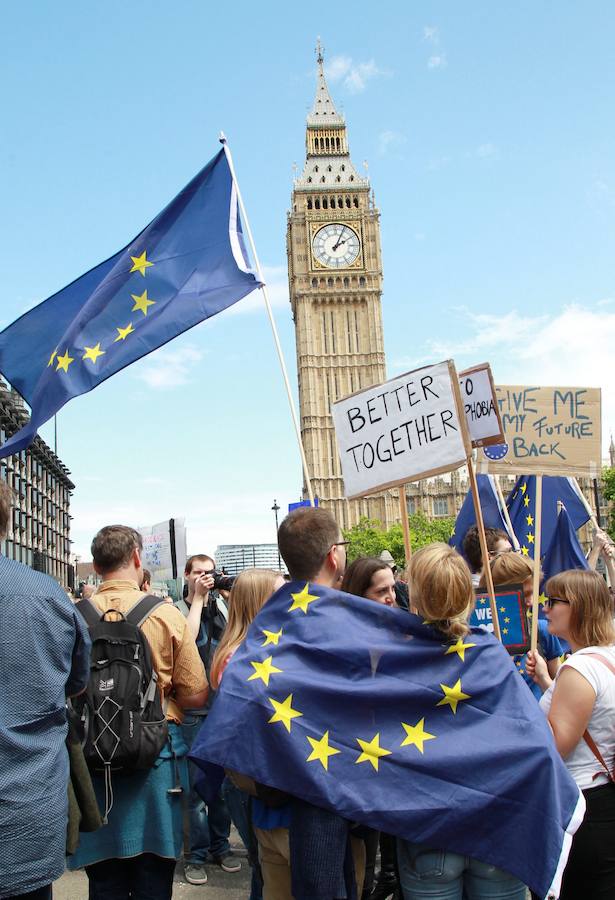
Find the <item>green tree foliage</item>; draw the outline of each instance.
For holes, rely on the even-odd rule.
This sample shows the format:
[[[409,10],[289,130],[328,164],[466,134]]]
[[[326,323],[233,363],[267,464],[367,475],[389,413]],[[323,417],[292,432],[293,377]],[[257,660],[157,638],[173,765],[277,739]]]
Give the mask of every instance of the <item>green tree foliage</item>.
[[[357,525],[345,531],[343,536],[350,542],[347,548],[349,562],[361,556],[378,556],[385,549],[390,552],[398,566],[405,567],[405,554],[402,523],[393,525],[389,530],[385,530],[379,520],[371,520],[363,516]],[[411,546],[413,551],[428,544],[439,541],[448,542],[452,532],[455,520],[452,516],[430,520],[421,511],[409,516]]]
[[[611,538],[615,539],[615,468],[604,467],[602,477],[603,496],[611,505],[609,516],[608,524],[606,529]]]

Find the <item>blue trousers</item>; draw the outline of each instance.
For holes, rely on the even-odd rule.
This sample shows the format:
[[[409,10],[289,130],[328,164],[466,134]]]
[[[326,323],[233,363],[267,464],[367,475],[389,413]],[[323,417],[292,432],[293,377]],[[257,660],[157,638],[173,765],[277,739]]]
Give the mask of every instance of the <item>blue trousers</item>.
[[[203,773],[193,763],[189,762],[190,793],[189,798],[189,832],[190,844],[185,856],[185,863],[201,865],[207,861],[208,856],[219,857],[228,854],[230,847],[229,839],[231,820],[227,807],[221,792],[217,794],[213,802],[207,806],[194,789],[195,780],[203,777]],[[204,717],[198,716],[186,715],[181,728],[184,739],[190,749],[204,721]]]
[[[526,900],[526,887],[517,879],[498,868],[459,854],[442,850],[435,850],[419,844],[398,840],[397,847],[399,874],[404,900],[471,900]]]
[[[109,859],[86,867],[89,883],[89,900],[171,900],[173,888],[173,879],[176,860],[164,858],[149,853],[145,853],[134,857],[125,859]]]

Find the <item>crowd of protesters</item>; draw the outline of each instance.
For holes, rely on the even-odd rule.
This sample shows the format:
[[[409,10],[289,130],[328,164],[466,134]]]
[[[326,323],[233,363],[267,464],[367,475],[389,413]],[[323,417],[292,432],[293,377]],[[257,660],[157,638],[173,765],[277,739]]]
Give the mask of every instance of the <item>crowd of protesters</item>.
[[[75,805],[82,824],[79,839],[68,857],[69,869],[86,869],[91,900],[169,900],[177,861],[183,855],[184,877],[191,885],[206,885],[208,865],[235,874],[243,864],[251,866],[250,900],[292,900],[298,872],[319,861],[293,857],[289,832],[293,810],[311,817],[311,805],[230,769],[221,784],[214,784],[187,758],[234,657],[263,606],[285,584],[282,573],[248,568],[235,579],[222,579],[211,556],[197,553],[185,563],[185,596],[174,604],[151,598],[151,575],[143,568],[141,536],[131,527],[115,525],[102,528],[92,541],[93,566],[102,581],[79,608],[52,579],[0,556],[0,670],[3,674],[0,725],[0,898],[24,897],[46,900],[65,866],[67,820]],[[574,839],[560,894],[563,900],[615,897],[615,633],[612,598],[604,579],[594,571],[573,570],[550,578],[546,585],[545,619],[539,621],[538,650],[510,660],[544,710],[557,748],[586,801],[587,814]],[[506,533],[487,528],[489,560],[483,562],[475,528],[469,531],[464,546],[465,559],[445,544],[433,544],[414,553],[403,581],[390,559],[360,558],[346,566],[346,543],[336,522],[325,509],[301,508],[288,515],[279,528],[279,549],[291,579],[323,585],[388,606],[408,609],[438,627],[444,641],[456,642],[468,635],[475,590],[484,586],[484,566],[489,564],[495,585],[521,584],[530,603],[534,563],[515,552]],[[91,640],[101,640],[107,623],[127,622],[138,604],[144,614],[138,624],[147,643],[166,724],[164,742],[151,766],[126,773],[80,764],[66,753],[67,715],[85,707],[83,697],[90,697],[92,679],[107,660],[90,661]],[[347,823],[356,884],[348,893],[319,894],[317,900],[406,898],[441,900],[525,900],[526,886],[507,872],[444,847],[427,846]],[[13,498],[7,486],[0,483],[0,532],[6,533]],[[123,741],[119,712],[109,717],[105,728]],[[247,850],[230,849],[231,821],[235,825]],[[600,534],[600,550],[612,562],[613,546]],[[115,690],[111,679],[100,678],[95,688],[102,692]],[[566,657],[560,639],[571,648]]]

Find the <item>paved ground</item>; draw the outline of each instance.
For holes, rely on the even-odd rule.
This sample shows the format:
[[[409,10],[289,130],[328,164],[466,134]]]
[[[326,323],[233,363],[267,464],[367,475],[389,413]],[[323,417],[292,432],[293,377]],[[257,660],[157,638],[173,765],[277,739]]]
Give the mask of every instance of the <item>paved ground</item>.
[[[242,859],[242,870],[238,873],[226,873],[215,866],[207,866],[209,879],[207,884],[203,886],[194,886],[186,883],[183,877],[183,866],[179,864],[176,871],[173,895],[173,900],[248,900],[250,889],[250,869],[246,860]],[[59,881],[54,884],[54,900],[87,900],[88,893],[87,878],[84,872],[67,872]]]

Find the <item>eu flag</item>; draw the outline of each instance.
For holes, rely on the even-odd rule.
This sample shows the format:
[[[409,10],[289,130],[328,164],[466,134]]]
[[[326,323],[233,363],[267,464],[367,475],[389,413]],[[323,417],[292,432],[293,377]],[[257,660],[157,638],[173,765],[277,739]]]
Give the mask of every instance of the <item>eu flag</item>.
[[[0,448],[0,457],[23,450],[32,440],[38,428],[72,398],[89,391],[109,377],[205,319],[232,305],[261,284],[250,269],[244,247],[235,186],[224,147],[141,233],[128,246],[16,320],[0,334],[0,371],[31,407],[31,420]]]
[[[504,518],[498,493],[495,486],[493,475],[477,474],[477,481],[482,513],[485,527],[498,528],[508,533],[508,528]],[[462,546],[464,537],[471,526],[476,525],[476,517],[472,493],[468,491],[458,514],[449,543],[463,556]]]
[[[565,507],[562,507],[559,513],[555,530],[550,544],[547,548],[542,561],[542,568],[545,581],[554,575],[570,569],[589,569],[588,563],[581,547],[575,530]]]
[[[555,532],[558,518],[558,501],[565,505],[574,529],[580,528],[590,517],[585,504],[580,497],[574,480],[566,477],[544,476],[542,480],[542,507],[541,550],[543,555],[551,543]],[[534,559],[536,508],[535,510],[536,490],[536,476],[520,476],[506,500],[512,526],[520,545],[522,555]]]
[[[190,758],[205,769],[212,764],[233,769],[318,806],[393,835],[471,856],[510,871],[541,896],[558,889],[571,838],[583,815],[584,800],[556,750],[545,717],[517,673],[505,649],[490,634],[475,628],[464,638],[451,643],[417,616],[314,584],[292,582],[279,590],[266,604],[250,627],[247,638],[227,667],[216,702],[194,744]]]

